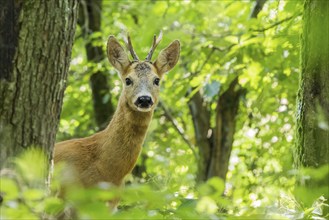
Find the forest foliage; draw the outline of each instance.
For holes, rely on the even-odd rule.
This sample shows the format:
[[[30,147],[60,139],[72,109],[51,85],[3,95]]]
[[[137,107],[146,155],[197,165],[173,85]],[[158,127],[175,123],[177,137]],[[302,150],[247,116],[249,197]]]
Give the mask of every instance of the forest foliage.
[[[2,186],[6,185],[6,199],[1,206],[0,217],[25,218],[53,217],[66,208],[74,207],[81,219],[112,218],[158,219],[163,218],[176,219],[199,218],[224,219],[246,218],[255,219],[288,219],[305,218],[324,219],[329,216],[324,211],[328,205],[328,165],[317,169],[308,168],[297,171],[293,165],[295,115],[299,73],[300,39],[303,5],[301,1],[267,1],[257,18],[249,18],[254,5],[254,1],[103,1],[101,32],[92,33],[88,39],[82,37],[81,26],[77,28],[70,69],[57,139],[59,141],[77,137],[85,137],[98,131],[94,116],[89,78],[95,72],[99,70],[108,72],[111,95],[105,95],[102,102],[112,102],[116,106],[121,89],[121,82],[116,72],[105,57],[101,62],[95,64],[87,61],[84,46],[87,40],[104,48],[108,35],[115,35],[120,41],[129,32],[132,38],[135,50],[140,57],[146,56],[154,34],[158,34],[162,30],[165,36],[154,56],[174,39],[179,39],[181,43],[181,56],[178,66],[164,77],[161,87],[161,106],[157,108],[146,138],[138,165],[146,169],[140,177],[128,176],[125,189],[116,189],[103,183],[91,190],[73,189],[69,195],[70,201],[64,201],[54,196],[44,195],[40,189],[44,172],[33,165],[36,160],[43,160],[39,153],[26,153],[12,162],[18,167],[18,173],[12,173],[9,169],[1,182]],[[188,105],[188,101],[194,93],[200,91],[211,113],[215,111],[217,97],[227,90],[229,83],[239,75],[239,83],[247,92],[240,102],[233,148],[231,155],[226,181],[214,177],[202,184],[196,184],[198,149],[194,135],[193,124]],[[119,212],[113,215],[109,213],[104,201],[119,195],[122,199]],[[303,184],[310,178],[318,181],[311,190]],[[174,120],[170,121],[164,115],[164,109],[170,112]],[[54,179],[51,188],[56,191],[59,183]],[[211,123],[214,123],[215,116],[211,114]],[[36,156],[35,160],[25,159]]]

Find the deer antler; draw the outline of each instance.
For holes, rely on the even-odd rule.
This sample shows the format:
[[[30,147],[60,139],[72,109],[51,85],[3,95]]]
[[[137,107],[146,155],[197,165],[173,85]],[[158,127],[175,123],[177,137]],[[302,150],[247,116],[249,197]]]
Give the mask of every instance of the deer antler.
[[[127,39],[124,40],[127,48],[130,52],[134,60],[132,61],[138,61],[139,59],[133,48],[130,37],[129,33],[127,33]]]
[[[162,31],[160,31],[158,39],[157,40],[156,35],[154,35],[153,42],[152,46],[145,60],[148,62],[151,62],[152,57],[153,53],[155,50],[157,46],[160,42],[162,39]]]

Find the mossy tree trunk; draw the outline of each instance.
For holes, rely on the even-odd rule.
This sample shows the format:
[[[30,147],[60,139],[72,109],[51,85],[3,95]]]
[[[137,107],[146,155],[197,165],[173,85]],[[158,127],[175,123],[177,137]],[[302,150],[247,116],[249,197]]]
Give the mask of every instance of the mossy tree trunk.
[[[310,167],[317,167],[329,163],[329,1],[323,0],[306,0],[304,9],[303,32],[301,42],[301,67],[300,84],[297,103],[297,147],[295,163],[297,167],[301,166]]]
[[[77,19],[78,5],[78,0],[43,1],[35,0],[18,0],[16,1],[3,1],[0,10],[0,105],[0,167],[4,166],[8,157],[15,156],[30,146],[42,148],[50,158],[54,143],[61,110],[67,75],[70,63],[71,52]]]

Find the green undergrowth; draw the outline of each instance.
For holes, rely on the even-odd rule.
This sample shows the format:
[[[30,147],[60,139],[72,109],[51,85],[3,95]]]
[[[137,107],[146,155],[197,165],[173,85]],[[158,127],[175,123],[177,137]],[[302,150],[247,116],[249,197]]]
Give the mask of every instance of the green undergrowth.
[[[0,219],[56,219],[71,212],[71,218],[84,219],[199,219],[327,219],[328,205],[326,198],[325,180],[328,176],[327,166],[316,170],[307,169],[299,173],[296,178],[307,181],[311,178],[316,180],[317,187],[312,190],[302,185],[295,187],[295,193],[281,193],[271,206],[250,209],[246,212],[240,212],[246,207],[233,206],[232,199],[225,195],[225,185],[222,179],[216,178],[209,179],[206,183],[198,185],[187,197],[169,187],[160,188],[151,181],[141,184],[132,182],[121,188],[117,188],[105,183],[100,183],[95,188],[85,189],[75,186],[71,186],[68,191],[64,200],[56,196],[60,184],[56,177],[56,171],[49,188],[44,180],[45,174],[43,154],[36,150],[30,150],[13,160],[13,165],[11,169],[1,169],[0,193],[2,198],[0,215]],[[111,212],[105,202],[120,197],[120,204],[116,212]]]

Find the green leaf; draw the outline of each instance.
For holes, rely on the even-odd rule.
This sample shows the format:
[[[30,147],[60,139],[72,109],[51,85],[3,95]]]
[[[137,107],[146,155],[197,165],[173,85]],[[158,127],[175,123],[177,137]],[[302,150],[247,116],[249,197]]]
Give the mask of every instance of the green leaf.
[[[0,182],[0,187],[1,196],[3,197],[4,201],[5,202],[11,200],[17,199],[19,195],[19,192],[18,187],[15,181],[12,179],[4,177],[1,177]]]
[[[64,210],[65,205],[64,204],[63,200],[53,197],[49,197],[51,198],[46,198],[44,202],[44,211],[49,214],[54,215],[58,214],[59,213]]]

